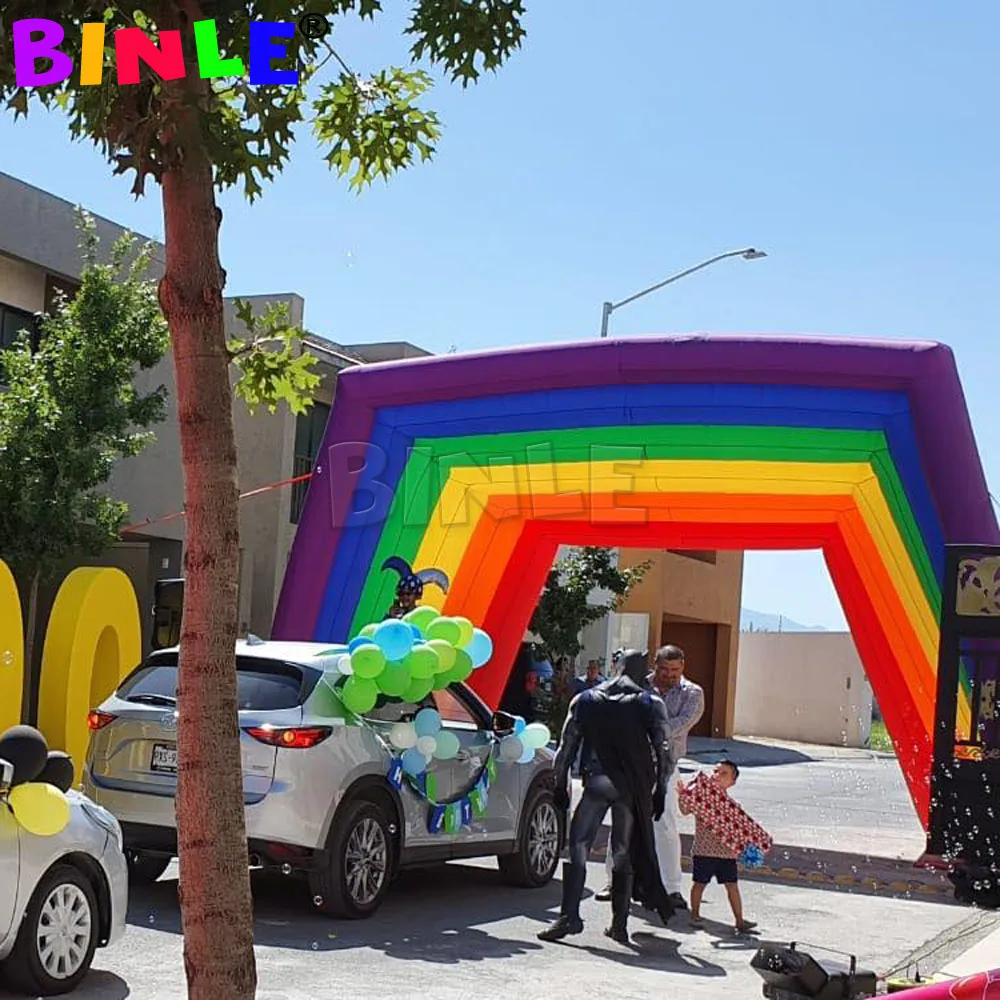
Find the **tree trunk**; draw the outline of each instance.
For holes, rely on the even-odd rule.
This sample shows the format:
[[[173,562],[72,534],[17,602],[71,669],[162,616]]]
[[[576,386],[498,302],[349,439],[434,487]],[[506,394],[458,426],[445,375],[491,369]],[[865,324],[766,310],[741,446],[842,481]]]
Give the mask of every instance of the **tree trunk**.
[[[238,486],[229,361],[226,349],[222,295],[223,277],[218,254],[218,229],[221,217],[215,203],[212,168],[203,150],[194,115],[177,114],[176,143],[182,154],[164,173],[162,181],[167,263],[160,287],[160,301],[170,329],[175,366],[179,426],[185,486],[185,593],[180,644],[177,813],[184,957],[189,1000],[246,1000],[256,995],[252,902],[250,890],[237,713],[235,646],[237,631],[238,537]]]

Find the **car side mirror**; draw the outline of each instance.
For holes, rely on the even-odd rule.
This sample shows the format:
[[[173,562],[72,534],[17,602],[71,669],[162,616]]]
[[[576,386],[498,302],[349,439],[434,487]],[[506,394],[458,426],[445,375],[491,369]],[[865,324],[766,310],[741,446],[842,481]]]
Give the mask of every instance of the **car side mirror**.
[[[0,797],[6,797],[10,792],[14,777],[14,769],[13,764],[4,759],[0,759]]]
[[[493,714],[492,725],[493,731],[497,734],[502,736],[513,733],[516,723],[515,717],[505,712],[499,711]]]

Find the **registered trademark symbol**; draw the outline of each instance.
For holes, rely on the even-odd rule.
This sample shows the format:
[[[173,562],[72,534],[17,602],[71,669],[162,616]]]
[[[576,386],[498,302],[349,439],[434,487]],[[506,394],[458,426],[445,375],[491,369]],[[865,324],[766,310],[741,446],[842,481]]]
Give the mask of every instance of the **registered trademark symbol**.
[[[299,19],[298,24],[299,31],[307,38],[311,40],[319,40],[326,36],[329,32],[329,24],[326,18],[322,15],[318,13],[309,13],[304,15]]]

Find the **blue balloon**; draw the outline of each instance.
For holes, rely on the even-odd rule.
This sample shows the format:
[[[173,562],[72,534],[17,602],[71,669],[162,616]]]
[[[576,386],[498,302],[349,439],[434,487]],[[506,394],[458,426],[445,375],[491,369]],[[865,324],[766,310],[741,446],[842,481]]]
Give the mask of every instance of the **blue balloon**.
[[[475,628],[473,632],[473,637],[465,648],[473,663],[473,667],[478,669],[486,664],[491,658],[493,654],[493,644],[489,635],[481,629]]]
[[[526,721],[523,717],[517,716],[515,718],[515,723],[513,732],[515,736],[518,736],[525,731],[527,725]]]
[[[376,644],[381,648],[387,659],[392,662],[404,660],[411,650],[414,642],[414,636],[410,626],[406,623],[396,619],[383,622],[376,629],[373,637]]]
[[[416,714],[414,720],[414,724],[418,737],[435,735],[441,729],[441,717],[437,711],[426,707]]]
[[[372,638],[364,636],[358,636],[350,641],[347,647],[347,651],[351,653],[361,646],[375,644]]]
[[[407,750],[402,754],[401,763],[404,771],[413,776],[417,776],[426,770],[427,763],[424,755],[414,747]]]
[[[526,746],[524,752],[517,762],[520,764],[524,764],[531,763],[534,759],[536,751],[535,748]]]
[[[415,643],[423,641],[423,635],[420,629],[415,625],[411,623],[409,626],[412,631]]]

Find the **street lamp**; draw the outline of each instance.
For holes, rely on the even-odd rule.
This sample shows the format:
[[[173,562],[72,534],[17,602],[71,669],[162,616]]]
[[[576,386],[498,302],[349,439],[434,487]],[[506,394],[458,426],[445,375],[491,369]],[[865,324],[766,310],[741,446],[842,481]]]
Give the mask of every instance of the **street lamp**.
[[[741,257],[746,260],[754,260],[763,258],[767,256],[766,252],[751,247],[739,250],[731,251],[720,254],[669,277],[663,281],[617,303],[603,302],[601,337],[606,338],[608,334],[608,327],[610,316],[613,311],[665,286],[719,261],[733,257]]]

